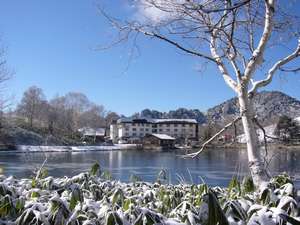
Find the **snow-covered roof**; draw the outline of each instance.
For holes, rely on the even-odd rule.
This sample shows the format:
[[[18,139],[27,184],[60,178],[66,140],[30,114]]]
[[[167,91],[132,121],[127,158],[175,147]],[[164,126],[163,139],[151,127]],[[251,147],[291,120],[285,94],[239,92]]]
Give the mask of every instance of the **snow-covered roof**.
[[[194,119],[153,119],[153,122],[156,123],[179,123],[177,122],[182,123],[180,122],[185,123],[196,123],[198,122]]]
[[[84,127],[77,130],[85,136],[105,136],[105,128],[96,128]]]
[[[164,134],[150,134],[153,136],[158,138],[162,140],[174,140],[176,139],[168,135]]]
[[[137,118],[122,118],[118,120],[117,123],[184,123],[197,124],[197,121],[194,119],[157,119],[141,118],[135,119]]]

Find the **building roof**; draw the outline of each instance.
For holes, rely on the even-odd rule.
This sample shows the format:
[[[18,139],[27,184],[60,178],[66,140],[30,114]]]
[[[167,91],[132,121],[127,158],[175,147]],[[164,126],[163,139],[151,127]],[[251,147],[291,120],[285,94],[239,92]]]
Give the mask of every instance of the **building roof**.
[[[196,123],[198,122],[194,119],[153,119],[153,122],[156,123]]]
[[[96,128],[84,127],[77,130],[85,136],[105,136],[105,128]]]
[[[197,124],[197,121],[194,119],[157,119],[141,118],[135,119],[137,118],[122,118],[118,120],[117,123],[151,123],[155,124],[160,123],[182,123]]]
[[[151,134],[151,136],[153,136],[159,139],[164,140],[174,140],[176,139],[168,135],[164,134]]]

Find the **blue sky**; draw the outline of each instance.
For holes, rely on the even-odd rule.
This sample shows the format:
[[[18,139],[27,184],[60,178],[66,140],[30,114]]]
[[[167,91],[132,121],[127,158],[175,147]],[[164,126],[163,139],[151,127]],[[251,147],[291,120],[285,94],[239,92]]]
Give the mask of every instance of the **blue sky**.
[[[7,48],[7,60],[11,69],[15,71],[14,77],[7,85],[8,91],[15,96],[15,103],[21,98],[23,93],[29,86],[36,85],[43,89],[48,99],[58,94],[62,95],[70,91],[77,91],[85,93],[92,101],[104,105],[106,109],[128,115],[146,108],[155,109],[165,111],[182,107],[199,109],[203,111],[235,95],[225,84],[218,73],[213,67],[208,67],[203,73],[198,72],[202,61],[180,53],[166,44],[153,40],[140,40],[140,56],[134,59],[127,70],[129,49],[125,46],[121,46],[105,51],[95,51],[96,47],[107,42],[110,37],[110,29],[104,18],[97,12],[96,1],[92,0],[28,0],[24,1],[10,0],[2,0],[0,11],[0,35],[3,43]],[[281,79],[277,75],[274,83],[267,89],[282,91],[300,100],[300,80],[299,75],[291,74]],[[124,0],[108,1],[107,7],[118,13],[128,13],[128,7]]]

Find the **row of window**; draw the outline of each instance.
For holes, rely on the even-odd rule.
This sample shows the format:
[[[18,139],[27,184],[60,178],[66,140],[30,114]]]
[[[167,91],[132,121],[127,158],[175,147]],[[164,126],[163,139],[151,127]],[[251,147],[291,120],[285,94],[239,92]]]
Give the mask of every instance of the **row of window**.
[[[136,137],[143,137],[147,134],[149,133],[143,134],[145,133],[136,134],[138,133],[133,133],[130,135],[129,133],[125,133],[125,137],[131,137],[129,136]],[[181,137],[189,137],[187,136],[191,137],[195,137],[194,136],[193,134],[188,135],[184,135],[182,134],[180,135],[176,134],[172,134],[170,135],[176,137],[174,138]]]
[[[181,125],[183,127],[190,126],[188,127],[192,127],[196,124],[152,124],[144,123],[146,124],[142,123],[138,124],[139,123],[133,123],[130,125],[134,126],[149,127],[153,126],[151,127],[164,127],[162,126],[170,127],[172,125],[175,127],[179,127]]]
[[[173,129],[174,133],[175,132],[181,131],[180,132],[184,133],[190,130],[183,129],[177,130],[179,129]],[[160,132],[165,132],[163,131],[167,132],[169,132],[172,130],[168,129],[160,129],[162,128],[158,129],[159,133]],[[150,130],[147,128],[143,129],[145,128],[141,128],[138,130],[142,132],[146,131],[147,132],[151,131],[151,130],[150,128]],[[136,131],[139,129],[135,128],[132,128],[132,131]],[[130,130],[129,128],[125,128],[125,131],[129,131]],[[154,132],[158,132],[157,131],[157,129],[153,129],[152,131]],[[193,130],[190,131],[193,132]]]

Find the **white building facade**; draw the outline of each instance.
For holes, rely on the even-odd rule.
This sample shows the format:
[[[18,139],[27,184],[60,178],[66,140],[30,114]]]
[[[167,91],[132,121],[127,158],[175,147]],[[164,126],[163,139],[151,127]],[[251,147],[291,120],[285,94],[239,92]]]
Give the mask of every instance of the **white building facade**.
[[[196,120],[192,119],[137,119],[121,118],[114,124],[110,125],[110,138],[115,142],[119,140],[125,140],[133,138],[141,138],[148,134],[164,134],[168,135],[177,139],[193,139],[198,137],[198,124]]]

